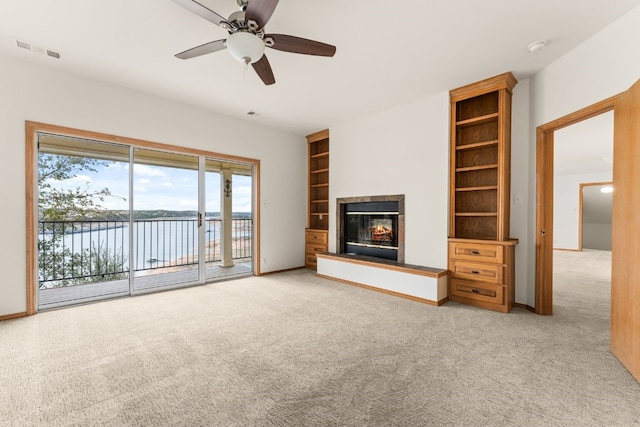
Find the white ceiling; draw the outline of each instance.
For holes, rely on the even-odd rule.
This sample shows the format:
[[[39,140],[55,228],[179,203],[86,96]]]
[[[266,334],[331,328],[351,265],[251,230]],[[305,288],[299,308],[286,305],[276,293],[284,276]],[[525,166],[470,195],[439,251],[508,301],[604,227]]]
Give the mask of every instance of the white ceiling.
[[[483,0],[401,0],[387,1],[355,0],[282,0],[266,28],[267,32],[287,34],[317,40],[337,46],[337,54],[332,58],[299,55],[266,49],[276,80],[276,85],[265,86],[250,68],[244,77],[243,66],[223,51],[185,61],[174,58],[174,54],[209,41],[225,38],[224,30],[168,0],[0,0],[0,54],[18,57],[74,73],[109,82],[298,134],[306,134],[511,70],[521,80],[549,64],[639,4],[640,0]],[[13,37],[61,53],[62,57],[58,60],[17,48]],[[236,10],[235,0],[199,0],[224,17]],[[539,39],[549,40],[548,48],[530,55],[525,47]],[[258,112],[256,116],[247,116],[248,111]]]

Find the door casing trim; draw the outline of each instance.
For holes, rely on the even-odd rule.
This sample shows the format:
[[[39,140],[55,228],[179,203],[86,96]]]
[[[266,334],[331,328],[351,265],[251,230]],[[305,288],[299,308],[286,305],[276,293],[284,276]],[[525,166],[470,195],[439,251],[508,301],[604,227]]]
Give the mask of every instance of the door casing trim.
[[[540,126],[536,130],[536,247],[535,288],[535,313],[542,315],[551,315],[553,311],[553,216],[554,132],[563,128],[613,110],[615,115],[615,107],[619,94]]]

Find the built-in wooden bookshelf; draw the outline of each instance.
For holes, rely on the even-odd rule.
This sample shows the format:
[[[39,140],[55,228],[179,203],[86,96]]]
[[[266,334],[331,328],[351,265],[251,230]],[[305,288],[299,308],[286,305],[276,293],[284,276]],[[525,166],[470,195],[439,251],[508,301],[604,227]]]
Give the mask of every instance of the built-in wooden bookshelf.
[[[510,156],[511,113],[511,92],[517,81],[510,72],[450,91],[451,103],[451,117],[450,238],[481,239],[503,241],[509,238]]]
[[[448,264],[451,275],[449,290],[449,299],[455,301],[503,312],[510,311],[514,303],[514,247],[518,240],[509,238],[510,218],[511,106],[512,90],[517,82],[512,73],[506,73],[450,91],[451,113],[449,260]]]
[[[327,252],[328,242],[329,216],[329,130],[324,130],[307,136],[308,148],[308,227],[306,231],[305,258],[305,265],[309,268],[316,268],[316,253]]]

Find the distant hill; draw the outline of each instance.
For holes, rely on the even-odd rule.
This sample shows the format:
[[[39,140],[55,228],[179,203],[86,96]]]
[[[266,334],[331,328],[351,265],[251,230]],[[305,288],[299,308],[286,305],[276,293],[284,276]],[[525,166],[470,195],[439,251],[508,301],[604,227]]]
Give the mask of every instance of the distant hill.
[[[162,210],[134,210],[134,220],[151,219],[193,219],[197,218],[197,211],[188,210],[186,211]],[[125,210],[108,210],[93,212],[85,218],[77,218],[74,220],[114,221],[127,221],[129,218],[129,212]],[[233,212],[231,217],[239,219],[247,219],[252,217],[251,212]],[[220,218],[220,212],[206,212],[206,218]]]

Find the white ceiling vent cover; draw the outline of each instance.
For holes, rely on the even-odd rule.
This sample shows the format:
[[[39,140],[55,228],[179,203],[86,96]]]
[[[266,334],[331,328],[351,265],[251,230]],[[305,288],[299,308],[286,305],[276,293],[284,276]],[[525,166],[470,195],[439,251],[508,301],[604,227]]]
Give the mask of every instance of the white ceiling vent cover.
[[[51,57],[56,59],[60,59],[61,55],[59,52],[44,48],[22,40],[14,39],[17,47],[23,49]]]

